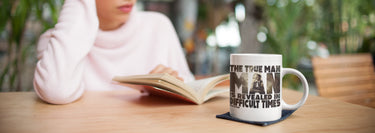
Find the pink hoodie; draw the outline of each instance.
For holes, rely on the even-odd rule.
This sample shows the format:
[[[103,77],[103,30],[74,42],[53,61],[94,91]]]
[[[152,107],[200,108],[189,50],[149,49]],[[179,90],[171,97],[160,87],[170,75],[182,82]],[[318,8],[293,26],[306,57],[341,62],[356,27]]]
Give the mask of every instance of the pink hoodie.
[[[111,31],[100,31],[99,26],[98,18],[96,14],[96,6],[94,0],[65,0],[58,22],[53,29],[50,29],[41,36],[38,45],[38,61],[35,72],[34,79],[34,88],[39,97],[47,102],[55,104],[64,104],[72,102],[82,96],[84,90],[107,90],[122,89],[127,87],[114,84],[111,80],[114,75],[124,75],[147,74],[155,67],[160,64],[170,67],[178,72],[180,77],[184,78],[184,81],[192,81],[194,78],[189,69],[177,36],[172,24],[168,18],[158,13],[148,12],[141,12],[133,10],[126,24],[115,30]]]

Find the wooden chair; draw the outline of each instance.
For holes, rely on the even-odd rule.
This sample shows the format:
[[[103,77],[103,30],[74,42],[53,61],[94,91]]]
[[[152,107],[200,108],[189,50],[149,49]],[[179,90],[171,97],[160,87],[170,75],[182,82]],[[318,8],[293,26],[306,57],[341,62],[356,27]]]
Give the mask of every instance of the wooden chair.
[[[322,58],[316,57],[312,58],[312,61],[316,83],[320,96],[339,100],[344,101],[351,103],[363,105],[375,108],[375,79],[374,66],[372,60],[371,54],[350,54],[346,55],[333,55],[327,58]]]

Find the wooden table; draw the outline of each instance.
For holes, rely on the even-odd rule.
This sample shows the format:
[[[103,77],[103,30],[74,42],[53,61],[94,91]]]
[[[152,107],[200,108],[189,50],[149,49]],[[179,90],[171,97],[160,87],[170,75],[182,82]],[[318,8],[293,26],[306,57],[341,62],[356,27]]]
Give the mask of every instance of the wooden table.
[[[130,90],[125,91],[95,92],[86,92],[84,96],[79,100],[71,104],[65,105],[51,105],[39,100],[34,92],[22,92],[0,93],[0,133],[10,133],[25,132],[29,133],[56,132],[86,132],[93,133],[98,132],[102,133],[111,132],[145,132],[149,133],[162,132],[236,132],[240,133],[257,132],[275,133],[280,132],[354,132],[370,132],[375,133],[375,109],[309,95],[308,102],[287,119],[279,123],[264,127],[252,125],[215,118],[216,114],[221,114],[229,111],[229,98],[225,95],[215,98],[202,105],[195,105],[171,99],[157,97],[143,96],[138,92]],[[286,101],[290,103],[296,102],[303,94],[290,90],[283,90]]]

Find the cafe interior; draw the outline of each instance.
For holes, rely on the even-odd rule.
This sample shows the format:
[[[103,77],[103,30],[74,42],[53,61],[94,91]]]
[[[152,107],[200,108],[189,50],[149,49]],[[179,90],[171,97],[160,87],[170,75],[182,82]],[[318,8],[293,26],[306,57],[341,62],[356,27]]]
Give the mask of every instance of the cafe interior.
[[[230,61],[230,54],[238,53],[282,54],[282,67],[298,69],[306,78],[310,86],[309,95],[349,103],[373,109],[375,105],[375,75],[374,66],[375,44],[375,2],[371,0],[137,0],[136,10],[158,12],[163,14],[170,19],[176,31],[191,71],[196,79],[229,73]],[[39,0],[25,4],[19,1],[15,2],[4,1],[0,3],[1,17],[0,28],[0,92],[4,93],[17,92],[33,92],[33,75],[37,61],[36,50],[36,45],[39,37],[42,33],[56,24],[64,0]],[[282,80],[282,88],[302,93],[302,85],[299,78],[293,75],[286,75]],[[22,13],[23,9],[28,13]]]

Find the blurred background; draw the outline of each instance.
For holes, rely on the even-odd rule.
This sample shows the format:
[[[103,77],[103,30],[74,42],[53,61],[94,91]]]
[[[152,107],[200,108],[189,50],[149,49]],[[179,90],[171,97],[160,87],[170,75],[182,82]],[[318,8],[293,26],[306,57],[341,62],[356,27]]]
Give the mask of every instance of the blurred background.
[[[283,54],[283,66],[299,69],[306,77],[312,88],[312,93],[316,94],[311,58],[317,56],[325,58],[331,55],[353,53],[375,53],[375,0],[370,0],[138,0],[136,9],[141,10],[161,12],[170,18],[174,25],[186,55],[191,71],[198,76],[209,76],[228,73],[229,67],[229,58],[231,53],[270,53]],[[33,91],[32,81],[35,65],[37,61],[36,54],[36,43],[41,33],[55,25],[64,0],[1,0],[0,6],[0,91]],[[288,76],[283,79],[283,86],[298,90],[300,84],[298,78],[294,76]]]

